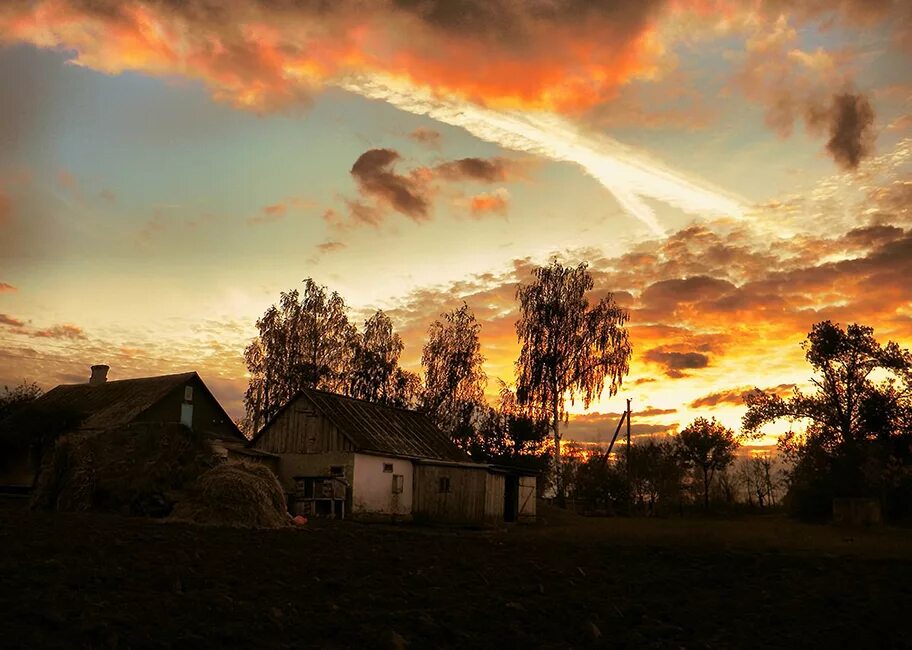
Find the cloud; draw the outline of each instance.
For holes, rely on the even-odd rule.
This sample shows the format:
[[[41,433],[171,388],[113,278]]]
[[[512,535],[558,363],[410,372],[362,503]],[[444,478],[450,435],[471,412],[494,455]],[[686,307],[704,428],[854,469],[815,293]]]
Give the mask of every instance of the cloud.
[[[287,211],[287,206],[283,203],[277,203],[263,207],[260,214],[250,218],[246,221],[250,225],[258,225],[278,221],[284,218]]]
[[[82,329],[74,325],[68,324],[62,324],[43,329],[32,332],[30,336],[41,338],[65,339],[74,340],[81,340],[87,338]]]
[[[409,134],[409,137],[415,141],[434,149],[439,149],[442,141],[442,136],[440,132],[433,129],[422,127],[418,127]]]
[[[385,148],[367,150],[356,161],[350,171],[361,196],[357,199],[343,199],[348,209],[348,220],[331,208],[323,213],[324,220],[332,227],[342,228],[366,225],[377,227],[382,224],[388,212],[395,211],[417,222],[431,220],[434,199],[442,192],[449,192],[449,186],[466,181],[491,183],[510,179],[517,165],[515,161],[503,157],[485,158],[474,157],[442,162],[430,167],[418,166],[400,172],[396,167],[404,160],[397,150]],[[472,196],[467,203],[470,213],[479,218],[489,213],[506,214],[510,197],[507,188],[499,188],[495,191]],[[460,196],[458,203],[466,203]]]
[[[739,406],[743,405],[745,396],[758,390],[762,390],[762,392],[775,394],[784,397],[790,395],[796,386],[795,384],[781,384],[770,388],[760,389],[748,386],[723,390],[704,395],[690,402],[689,406],[692,408],[702,408],[728,404]]]
[[[853,91],[852,64],[853,52],[849,50],[827,51],[820,47],[813,51],[805,51],[795,46],[799,35],[783,13],[771,27],[764,25],[746,41],[744,60],[734,82],[747,97],[766,106],[765,120],[769,126],[785,138],[791,135],[795,122],[803,121],[809,133],[817,135],[830,135],[825,147],[836,163],[844,169],[853,170],[872,151],[875,135],[873,130],[874,110],[866,94]]]
[[[25,324],[25,322],[8,315],[4,314],[0,314],[0,324],[5,325],[12,327],[23,327]]]
[[[4,282],[0,282],[0,293],[9,293],[16,292],[19,290],[14,286]]]
[[[475,180],[488,183],[508,181],[514,165],[513,161],[505,158],[493,158],[487,159],[477,158],[465,158],[439,164],[433,170],[435,174],[444,179],[453,181],[464,180]]]
[[[548,2],[519,3],[508,0],[473,0],[306,3],[274,3],[246,0],[220,5],[200,1],[127,4],[78,0],[42,0],[22,6],[6,6],[0,16],[0,31],[6,40],[73,51],[75,63],[111,74],[134,70],[164,76],[190,76],[207,84],[216,99],[256,110],[272,110],[306,102],[316,89],[351,75],[381,72],[469,100],[504,107],[527,106],[568,111],[591,105],[611,96],[617,87],[632,78],[653,73],[662,49],[652,36],[665,0],[650,0],[633,4],[619,0],[556,0]]]
[[[399,153],[390,149],[371,149],[360,156],[350,170],[362,194],[370,197],[382,204],[416,221],[424,221],[429,219],[430,201],[425,181],[417,174],[403,175],[396,172],[393,166],[402,158]]]
[[[872,152],[875,135],[873,130],[874,120],[874,111],[867,97],[856,93],[846,93],[833,96],[827,120],[830,136],[826,146],[836,162],[845,169],[856,169],[861,160]]]
[[[506,215],[509,207],[510,195],[508,191],[504,188],[499,188],[493,192],[479,194],[471,197],[469,205],[470,209],[472,215],[478,218],[490,213],[502,215]]]
[[[326,254],[342,250],[347,247],[343,242],[337,241],[328,241],[322,243],[317,246],[318,249],[321,253]]]
[[[654,348],[656,349],[647,350],[643,357],[647,360],[664,367],[667,376],[673,378],[679,378],[688,376],[681,371],[706,368],[709,364],[709,357],[705,354],[691,351],[687,352],[669,351],[662,348]]]

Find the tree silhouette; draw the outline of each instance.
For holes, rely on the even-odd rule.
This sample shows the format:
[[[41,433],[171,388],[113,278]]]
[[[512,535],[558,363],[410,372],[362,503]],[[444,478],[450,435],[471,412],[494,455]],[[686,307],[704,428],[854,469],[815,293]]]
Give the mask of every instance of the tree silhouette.
[[[519,404],[514,391],[499,379],[500,388],[496,407],[487,409],[477,436],[472,445],[472,457],[507,464],[520,464],[527,467],[546,468],[540,461],[547,461],[546,444],[549,432],[548,423],[537,416],[536,412]]]
[[[780,446],[793,461],[792,484],[801,514],[816,516],[827,514],[832,496],[863,496],[885,487],[885,472],[891,463],[907,468],[912,460],[912,354],[892,341],[880,346],[870,327],[854,324],[843,329],[829,320],[814,324],[802,346],[814,373],[815,392],[806,393],[796,389],[788,399],[756,390],[746,396],[747,409],[742,422],[743,431],[757,436],[762,425],[781,419],[807,422],[806,431],[801,434],[791,432],[780,440]],[[886,378],[878,384],[870,378],[879,374]]]
[[[444,432],[448,433],[461,448],[468,449],[474,434],[474,423],[485,403],[484,394],[487,379],[483,368],[484,358],[480,352],[479,336],[480,326],[468,305],[463,303],[462,307],[442,315],[442,320],[435,320],[428,329],[428,339],[423,349],[421,361],[424,370],[425,384],[422,401],[423,408]]]
[[[709,509],[709,491],[715,472],[724,470],[734,461],[735,453],[740,445],[736,439],[732,430],[713,419],[698,418],[680,432],[678,440],[681,457],[688,466],[699,470],[702,479],[704,508]]]
[[[602,393],[607,381],[609,395],[614,395],[628,371],[632,351],[625,325],[629,317],[626,311],[617,306],[610,294],[595,305],[590,305],[586,295],[593,287],[593,281],[585,263],[575,267],[564,267],[555,260],[548,266],[535,269],[533,283],[519,286],[517,293],[520,303],[520,318],[515,327],[522,347],[517,365],[517,396],[521,404],[535,406],[548,420],[553,431],[554,449],[554,466],[558,499],[563,499],[559,422],[566,417],[566,397],[573,401],[578,394],[586,407]]]
[[[349,390],[349,394],[353,397],[383,404],[399,406],[411,403],[414,391],[414,381],[399,368],[399,358],[404,346],[399,335],[393,331],[392,322],[382,310],[378,310],[372,317],[365,321],[363,333],[355,337]]]
[[[347,386],[353,353],[356,330],[349,322],[344,301],[338,293],[327,293],[327,289],[309,278],[304,281],[303,293],[296,290],[281,293],[279,303],[269,307],[257,322],[258,336],[245,350],[245,360],[250,377],[248,388],[245,395],[245,406],[252,429],[257,430],[301,389],[307,387],[343,392]]]
[[[0,422],[4,419],[20,408],[40,397],[44,393],[37,383],[33,382],[23,381],[12,389],[8,386],[4,386],[2,392],[0,392]]]

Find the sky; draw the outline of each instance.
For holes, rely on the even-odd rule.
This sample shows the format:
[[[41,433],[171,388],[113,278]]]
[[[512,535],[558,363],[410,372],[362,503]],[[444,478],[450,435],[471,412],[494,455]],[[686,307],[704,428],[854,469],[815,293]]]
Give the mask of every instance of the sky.
[[[0,5],[0,385],[32,380],[44,387],[87,380],[91,363],[110,364],[110,380],[196,369],[233,416],[242,415],[246,380],[242,354],[264,309],[308,277],[343,295],[357,324],[379,308],[388,312],[404,340],[403,365],[417,371],[427,328],[440,314],[467,303],[479,318],[490,393],[515,376],[517,287],[554,256],[565,264],[589,263],[597,299],[609,293],[629,312],[634,359],[618,395],[572,406],[565,437],[595,443],[609,439],[627,397],[633,400],[634,435],[660,435],[710,415],[737,429],[745,392],[755,387],[786,394],[811,378],[799,344],[815,321],[871,324],[878,339],[912,345],[912,5],[903,0],[647,0],[471,0],[207,1],[31,0]]]

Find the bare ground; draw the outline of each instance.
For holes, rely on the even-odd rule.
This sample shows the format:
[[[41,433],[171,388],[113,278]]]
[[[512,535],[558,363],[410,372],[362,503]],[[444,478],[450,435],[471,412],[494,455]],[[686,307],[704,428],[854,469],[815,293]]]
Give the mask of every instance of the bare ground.
[[[32,513],[13,501],[0,503],[0,646],[13,648],[328,647],[448,648],[467,647],[654,647],[658,648],[827,647],[912,647],[912,628],[908,620],[912,598],[912,531],[897,529],[856,531],[805,525],[774,517],[710,520],[585,519],[545,508],[541,525],[492,531],[474,531],[316,521],[301,530],[257,531],[196,527],[109,515]]]

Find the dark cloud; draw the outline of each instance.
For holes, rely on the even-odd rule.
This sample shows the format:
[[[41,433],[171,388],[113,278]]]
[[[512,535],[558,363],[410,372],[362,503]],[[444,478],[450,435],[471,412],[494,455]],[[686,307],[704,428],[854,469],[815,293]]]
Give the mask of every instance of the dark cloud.
[[[512,167],[511,160],[503,158],[492,158],[488,159],[478,158],[465,158],[451,161],[437,165],[434,169],[435,173],[446,180],[475,180],[485,182],[502,182],[507,180]]]
[[[842,93],[834,96],[826,116],[826,120],[830,137],[826,146],[833,158],[841,167],[851,170],[857,168],[862,159],[869,155],[873,149],[875,134],[873,129],[875,114],[868,98],[864,94]]]
[[[9,326],[14,327],[21,327],[25,325],[25,322],[5,314],[0,314],[0,324]]]
[[[681,371],[705,368],[709,365],[709,356],[703,353],[690,351],[686,352],[670,351],[664,348],[656,348],[646,351],[642,358],[662,366],[665,368],[666,375],[672,378],[680,378],[687,375]]]
[[[698,398],[690,403],[691,408],[713,407],[722,404],[742,405],[745,397],[749,394],[759,390],[753,387],[740,387],[711,393]],[[784,396],[790,395],[796,385],[794,384],[781,384],[774,387],[763,389],[759,389],[764,392]]]
[[[413,175],[407,176],[397,173],[394,168],[395,163],[401,159],[401,155],[392,149],[372,149],[361,155],[353,165],[350,172],[356,181],[362,193],[371,197],[416,221],[423,221],[429,219],[430,202],[425,185]]]
[[[647,307],[657,309],[672,309],[680,303],[695,302],[717,298],[735,289],[735,285],[728,281],[703,275],[682,279],[672,279],[655,282],[644,290],[641,296],[642,303]]]

